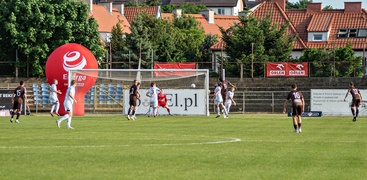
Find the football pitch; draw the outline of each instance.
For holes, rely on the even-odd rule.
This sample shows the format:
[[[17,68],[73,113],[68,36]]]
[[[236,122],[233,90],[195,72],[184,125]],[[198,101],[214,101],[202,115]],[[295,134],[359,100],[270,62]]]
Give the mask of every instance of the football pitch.
[[[21,116],[20,124],[10,123],[8,117],[0,117],[0,179],[160,179],[267,179],[367,179],[367,117],[360,117],[354,124],[351,117],[303,117],[302,133],[294,133],[291,118],[283,114],[231,114],[228,119],[216,118],[213,114],[209,116],[164,116],[152,117],[138,116],[136,121],[128,121],[122,115],[87,115],[83,117],[74,117],[72,122],[73,130],[66,129],[66,120],[62,123],[60,129],[56,127],[55,121],[58,117],[42,115]]]

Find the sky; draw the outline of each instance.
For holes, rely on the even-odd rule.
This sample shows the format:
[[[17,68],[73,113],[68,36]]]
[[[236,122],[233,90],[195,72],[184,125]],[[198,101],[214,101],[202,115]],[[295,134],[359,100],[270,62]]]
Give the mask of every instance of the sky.
[[[362,2],[362,8],[367,9],[367,1],[365,0],[313,0],[313,2],[321,2],[323,7],[328,6],[326,5],[330,5],[334,8],[332,9],[344,9],[344,2]],[[298,2],[300,1],[298,0],[288,0],[288,1],[293,3]]]

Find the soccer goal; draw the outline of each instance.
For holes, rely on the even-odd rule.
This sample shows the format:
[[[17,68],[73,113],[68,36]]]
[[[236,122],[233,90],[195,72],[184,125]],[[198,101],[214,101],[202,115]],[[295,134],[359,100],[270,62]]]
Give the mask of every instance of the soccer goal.
[[[164,90],[168,100],[167,104],[170,108],[173,115],[209,115],[209,70],[205,69],[118,69],[84,69],[80,70],[69,70],[69,82],[73,79],[77,80],[76,93],[85,93],[84,97],[85,113],[93,112],[95,113],[110,112],[121,113],[126,114],[129,104],[129,89],[134,80],[138,80],[141,84],[139,89],[141,96],[139,100],[137,114],[140,115],[146,115],[149,110],[149,98],[145,95],[150,87],[151,82],[155,82],[158,87]],[[159,115],[167,115],[167,110],[161,107],[158,111]],[[93,86],[85,87],[89,80],[94,82]]]

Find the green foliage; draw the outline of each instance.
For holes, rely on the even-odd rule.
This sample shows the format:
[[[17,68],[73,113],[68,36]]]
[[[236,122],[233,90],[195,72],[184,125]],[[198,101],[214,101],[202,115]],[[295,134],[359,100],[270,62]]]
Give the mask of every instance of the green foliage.
[[[19,0],[14,0],[0,3],[0,20],[3,24],[0,28],[0,40],[2,44],[8,44],[0,47],[0,54],[4,55],[0,61],[15,59],[15,52],[18,51],[19,63],[24,64],[29,63],[29,70],[32,76],[44,76],[44,66],[48,56],[54,49],[66,43],[73,42],[81,44],[85,46],[91,50],[97,58],[103,56],[104,51],[99,40],[99,35],[97,29],[98,26],[94,19],[88,19],[88,9],[86,4],[82,2],[76,2],[72,0],[61,0],[57,2],[53,2],[38,0],[27,1]],[[28,75],[25,68],[20,71],[21,76]],[[26,67],[25,64],[20,67]]]
[[[356,77],[363,75],[363,69],[361,65],[362,61],[362,57],[356,57],[352,48],[351,44],[349,44],[345,47],[335,48],[330,49],[322,48],[312,48],[308,49],[303,52],[303,56],[299,57],[301,62],[310,62],[310,76],[313,77]]]
[[[323,10],[330,10],[335,9],[330,5],[328,5],[324,7]]]
[[[150,68],[151,60],[161,62],[184,62],[188,61],[190,62],[201,61],[202,55],[202,51],[201,46],[205,38],[204,31],[198,28],[198,22],[192,17],[182,16],[184,17],[175,17],[173,22],[163,19],[157,19],[144,13],[140,13],[140,19],[136,19],[131,25],[132,29],[132,34],[128,35],[128,46],[134,53],[135,57],[138,53],[138,48],[130,37],[135,37],[137,38],[142,37],[141,32],[144,31],[144,37],[146,37],[143,44],[149,44],[143,52],[147,55],[142,60],[142,67]],[[138,29],[143,29],[140,31],[136,31]],[[137,60],[136,57],[133,61]],[[152,53],[154,57],[151,57]]]
[[[200,51],[202,52],[202,60],[206,62],[211,62],[211,58],[212,52],[210,49],[210,47],[214,45],[214,44],[218,42],[218,35],[207,34],[203,42],[200,47]]]
[[[151,64],[149,59],[151,58],[152,43],[150,40],[151,36],[150,32],[149,34],[150,28],[144,23],[146,19],[150,17],[144,12],[140,12],[131,24],[130,31],[131,29],[131,34],[127,34],[127,42],[128,48],[132,51],[131,58],[132,61],[137,62],[132,68],[150,68],[150,64]]]
[[[253,17],[244,18],[239,16],[240,22],[228,29],[220,28],[222,34],[222,38],[226,45],[224,49],[226,53],[229,57],[228,62],[233,64],[232,67],[227,65],[226,68],[229,72],[236,72],[232,75],[239,75],[238,66],[237,64],[244,63],[244,74],[247,76],[251,76],[252,72],[252,61],[260,62],[281,61],[287,61],[289,56],[292,52],[293,44],[295,40],[296,36],[290,36],[286,33],[290,23],[281,24],[279,28],[271,23],[270,16],[265,17],[267,18],[257,20]],[[264,72],[264,65],[254,65],[254,76],[263,76]]]
[[[195,3],[183,2],[185,3],[181,3],[180,6],[178,6],[170,4],[163,6],[162,7],[162,12],[165,13],[171,13],[173,10],[178,9],[182,9],[182,12],[185,14],[200,14],[201,9],[202,10],[206,10],[207,9],[205,5],[202,4],[198,5],[193,4]]]
[[[109,50],[111,50],[112,54],[112,68],[114,69],[129,68],[128,64],[117,64],[120,62],[127,62],[129,59],[129,53],[126,40],[126,36],[120,23],[118,23],[112,28],[111,33],[111,37],[110,42],[106,42],[107,48]]]
[[[287,1],[286,6],[287,9],[306,9],[307,7],[307,3],[312,2],[314,1],[310,0],[299,0],[299,1],[294,3]]]

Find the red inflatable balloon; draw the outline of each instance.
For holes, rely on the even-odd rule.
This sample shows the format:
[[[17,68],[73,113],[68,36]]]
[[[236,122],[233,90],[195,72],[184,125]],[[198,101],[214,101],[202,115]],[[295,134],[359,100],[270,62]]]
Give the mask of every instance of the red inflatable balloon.
[[[62,93],[58,97],[60,104],[59,114],[66,114],[63,103],[65,98],[65,94],[67,90],[68,86],[68,69],[98,69],[98,63],[96,59],[92,53],[85,47],[79,44],[74,43],[70,43],[61,46],[54,50],[48,58],[45,69],[47,78],[50,85],[52,84],[54,79],[57,79],[59,83],[57,87]],[[95,83],[97,78],[98,73],[97,71],[89,72],[88,70],[88,75],[78,74],[74,75],[73,80],[74,78],[77,82],[75,97],[78,103],[74,103],[73,114],[77,116],[84,116],[84,97],[85,95]]]

